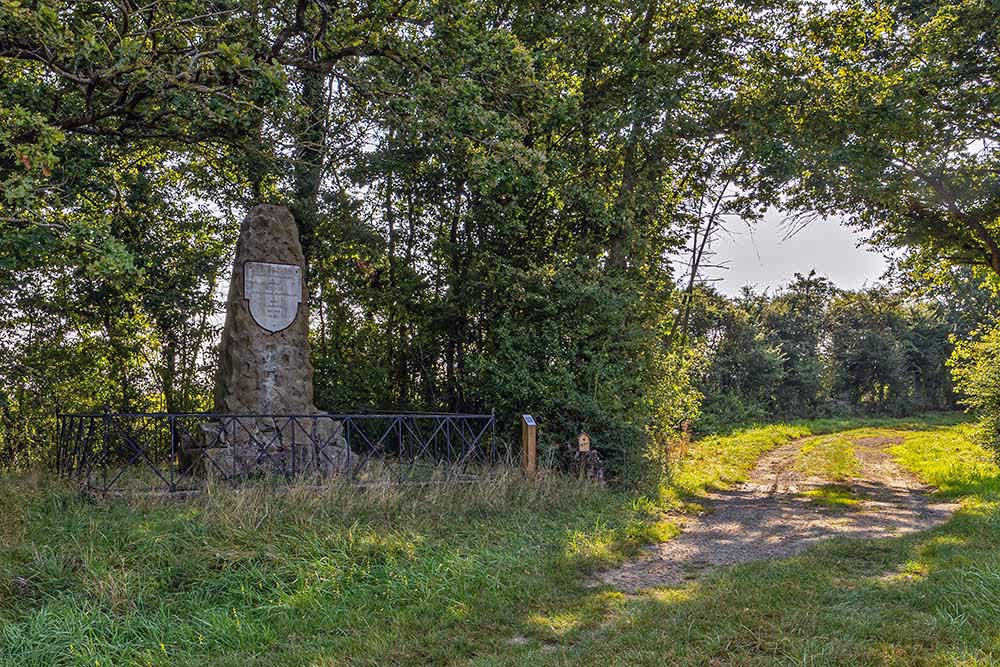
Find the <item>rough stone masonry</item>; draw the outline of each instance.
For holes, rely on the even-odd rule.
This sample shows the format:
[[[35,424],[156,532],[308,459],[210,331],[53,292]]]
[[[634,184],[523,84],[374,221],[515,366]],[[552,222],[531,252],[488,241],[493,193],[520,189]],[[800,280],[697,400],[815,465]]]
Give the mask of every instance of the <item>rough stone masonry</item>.
[[[241,227],[226,306],[226,317],[221,339],[214,397],[214,412],[233,416],[210,425],[207,435],[214,445],[222,444],[225,453],[221,468],[228,474],[243,476],[268,471],[329,473],[349,467],[354,459],[344,440],[342,425],[314,407],[313,370],[310,359],[309,327],[304,258],[294,218],[285,207],[262,203],[250,210]],[[287,416],[311,416],[292,420]]]
[[[294,218],[285,207],[262,204],[253,208],[244,220],[239,237],[226,307],[226,318],[219,350],[219,363],[215,387],[215,412],[234,414],[305,414],[313,412],[313,373],[308,336],[308,305],[305,294],[304,258]],[[265,266],[276,272],[285,270],[270,280],[254,280]],[[265,325],[275,326],[290,309],[291,321],[278,331],[270,331]],[[264,311],[251,313],[251,296]],[[298,285],[289,285],[290,276],[298,276]]]

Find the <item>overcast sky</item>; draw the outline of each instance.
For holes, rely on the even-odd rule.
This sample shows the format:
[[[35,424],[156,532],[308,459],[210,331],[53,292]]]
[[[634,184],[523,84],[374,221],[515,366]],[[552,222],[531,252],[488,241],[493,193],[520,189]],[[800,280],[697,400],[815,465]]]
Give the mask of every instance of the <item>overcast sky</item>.
[[[773,289],[788,283],[796,272],[806,274],[812,269],[833,281],[840,288],[855,289],[876,283],[887,268],[887,262],[883,256],[860,245],[864,238],[833,219],[815,221],[786,240],[788,225],[782,222],[783,214],[773,213],[751,230],[739,222],[729,223],[727,232],[721,233],[714,246],[716,254],[709,263],[727,265],[728,269],[707,269],[706,276],[717,279],[713,284],[725,294],[734,295],[745,285],[753,285],[760,289]]]

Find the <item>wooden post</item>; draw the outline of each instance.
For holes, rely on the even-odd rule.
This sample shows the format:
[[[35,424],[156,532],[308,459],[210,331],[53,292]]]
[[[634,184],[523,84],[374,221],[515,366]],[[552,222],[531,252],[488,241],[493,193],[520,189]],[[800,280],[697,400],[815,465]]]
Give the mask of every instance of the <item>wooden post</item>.
[[[534,475],[537,471],[537,426],[533,417],[527,413],[522,416],[522,466],[526,473]]]

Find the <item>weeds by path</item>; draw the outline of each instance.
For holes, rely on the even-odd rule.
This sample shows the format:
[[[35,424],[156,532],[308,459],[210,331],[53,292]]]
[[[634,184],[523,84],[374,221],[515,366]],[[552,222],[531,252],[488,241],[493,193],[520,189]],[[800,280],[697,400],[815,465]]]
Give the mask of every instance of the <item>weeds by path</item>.
[[[657,502],[568,480],[525,481],[514,474],[486,487],[436,487],[418,491],[384,487],[364,491],[260,488],[175,501],[91,501],[46,476],[0,479],[0,666],[255,666],[510,665],[773,665],[794,663],[879,664],[880,656],[901,655],[898,664],[957,662],[963,649],[980,658],[1000,631],[1000,622],[983,609],[1000,548],[989,502],[964,513],[930,538],[826,547],[789,563],[748,565],[703,583],[633,601],[614,591],[586,590],[585,573],[632,557],[644,542],[666,539],[675,532]],[[759,454],[792,438],[836,428],[829,423],[770,428],[743,441],[720,438],[692,444],[692,459],[664,489],[665,498],[689,502],[688,493],[733,484]],[[988,469],[958,478],[943,468],[934,472],[961,494],[996,486]],[[909,589],[882,580],[896,572],[919,573]],[[926,612],[928,591],[938,595],[946,594]],[[944,453],[912,464],[934,466]],[[962,449],[947,460],[960,460],[970,450]]]
[[[751,563],[729,568],[680,588],[660,589],[638,597],[602,590],[535,617],[529,643],[512,652],[484,655],[468,663],[480,667],[581,667],[586,665],[756,667],[799,665],[917,667],[936,665],[996,665],[1000,651],[1000,471],[985,451],[968,441],[966,425],[911,430],[889,451],[924,482],[942,488],[941,498],[961,501],[962,509],[948,522],[931,531],[878,540],[836,540],[819,545],[792,559]]]

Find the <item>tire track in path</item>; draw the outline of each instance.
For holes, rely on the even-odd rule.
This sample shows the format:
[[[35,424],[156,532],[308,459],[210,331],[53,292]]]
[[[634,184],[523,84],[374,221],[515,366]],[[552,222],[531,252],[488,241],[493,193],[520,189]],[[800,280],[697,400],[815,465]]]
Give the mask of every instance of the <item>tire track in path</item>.
[[[840,537],[873,539],[897,536],[927,529],[946,521],[959,506],[931,497],[933,489],[899,466],[886,451],[888,446],[902,441],[897,437],[866,437],[853,440],[854,453],[861,467],[858,476],[836,482],[850,487],[861,501],[850,507],[832,507],[813,502],[801,494],[830,483],[829,479],[803,474],[794,468],[803,440],[796,440],[775,449],[760,458],[745,483],[731,490],[711,492],[707,497],[711,505],[710,511],[681,520],[682,533],[669,541],[647,547],[646,557],[600,573],[596,581],[632,594],[648,588],[680,585],[715,567],[753,561],[792,557],[819,541]]]

